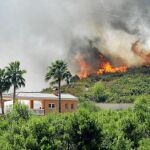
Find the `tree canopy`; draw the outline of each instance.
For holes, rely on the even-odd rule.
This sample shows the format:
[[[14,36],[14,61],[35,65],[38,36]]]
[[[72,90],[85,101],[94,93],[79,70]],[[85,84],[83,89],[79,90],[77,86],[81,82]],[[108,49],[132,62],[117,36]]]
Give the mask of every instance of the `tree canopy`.
[[[24,88],[25,84],[25,80],[23,76],[26,72],[26,70],[22,70],[20,67],[20,63],[19,61],[15,61],[15,62],[10,63],[8,67],[6,67],[7,73],[7,77],[9,80],[11,84],[11,87],[12,85],[14,90],[13,95],[13,103],[15,103],[16,91],[17,89],[23,86]]]

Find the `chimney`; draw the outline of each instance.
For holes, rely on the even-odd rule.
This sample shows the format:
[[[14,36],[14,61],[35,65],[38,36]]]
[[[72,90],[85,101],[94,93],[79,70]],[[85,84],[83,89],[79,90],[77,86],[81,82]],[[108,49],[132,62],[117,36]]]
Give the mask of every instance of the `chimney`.
[[[59,95],[59,92],[57,87],[53,87],[52,91],[53,89],[53,94],[57,96]]]

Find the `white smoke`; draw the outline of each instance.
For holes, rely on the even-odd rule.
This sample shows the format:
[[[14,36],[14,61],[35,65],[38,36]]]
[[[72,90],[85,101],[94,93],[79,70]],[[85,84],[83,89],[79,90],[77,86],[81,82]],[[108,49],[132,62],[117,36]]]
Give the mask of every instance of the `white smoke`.
[[[0,61],[0,67],[4,67],[10,62],[19,59],[22,65],[28,72],[26,76],[27,82],[25,90],[37,91],[43,89],[47,85],[44,81],[44,77],[48,65],[56,59],[64,59],[68,57],[69,52],[74,45],[72,45],[74,39],[88,39],[92,40],[99,39],[95,44],[99,49],[117,55],[124,58],[129,65],[135,64],[139,59],[134,57],[134,55],[130,49],[132,43],[139,39],[147,49],[150,49],[150,31],[149,27],[150,19],[149,20],[150,12],[149,8],[150,2],[149,0],[102,0],[36,0],[0,0],[0,50],[1,54]]]

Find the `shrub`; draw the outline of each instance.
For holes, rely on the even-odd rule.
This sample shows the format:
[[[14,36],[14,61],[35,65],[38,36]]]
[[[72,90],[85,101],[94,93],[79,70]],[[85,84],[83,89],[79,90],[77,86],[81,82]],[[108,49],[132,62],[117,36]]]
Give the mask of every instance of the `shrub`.
[[[8,115],[9,119],[11,119],[13,121],[19,121],[20,119],[26,121],[30,119],[31,113],[26,105],[24,105],[20,103],[16,103],[13,108],[13,109]]]
[[[103,102],[105,102],[107,99],[109,95],[109,92],[107,91],[105,86],[103,85],[105,84],[100,83],[96,83],[88,92],[84,93],[84,95],[80,97],[80,100],[81,102],[88,101]]]
[[[78,109],[82,109],[83,108],[91,112],[99,112],[101,110],[100,107],[96,106],[94,102],[90,101],[85,101],[81,103],[80,104],[80,105]]]
[[[91,97],[94,101],[99,102],[105,102],[107,100],[108,96],[108,92],[106,90],[106,86],[105,88],[104,84],[100,83],[96,83],[92,88],[91,91],[91,95],[92,93]]]
[[[89,150],[93,149],[96,150],[100,149],[100,148],[102,141],[102,128],[101,130],[100,125],[96,119],[94,115],[85,109],[82,109],[75,113],[71,120],[70,133],[70,137],[75,149],[84,149]]]
[[[144,138],[146,139],[142,139],[139,143],[139,146],[138,150],[149,150],[150,146],[150,138]]]

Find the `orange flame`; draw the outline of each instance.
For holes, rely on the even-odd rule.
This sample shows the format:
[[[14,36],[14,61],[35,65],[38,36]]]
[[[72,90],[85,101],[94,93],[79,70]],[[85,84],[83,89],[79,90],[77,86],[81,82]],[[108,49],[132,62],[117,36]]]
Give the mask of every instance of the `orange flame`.
[[[84,78],[85,78],[89,75],[93,73],[95,73],[99,75],[99,74],[110,73],[121,72],[125,72],[127,70],[127,66],[124,65],[116,67],[112,65],[110,61],[109,61],[101,54],[100,53],[100,58],[101,64],[99,69],[95,71],[93,71],[93,69],[90,64],[89,64],[82,58],[79,59],[80,71],[78,74],[78,75],[81,79]]]
[[[150,64],[150,53],[146,54],[146,53],[140,46],[140,45],[139,41],[135,41],[137,42],[133,43],[132,47],[132,51],[135,52],[133,53],[140,57],[144,60],[145,64]]]
[[[98,69],[97,74],[110,73],[121,72],[125,72],[127,70],[127,66],[124,65],[116,67],[111,64],[111,62],[109,62],[101,53],[100,58],[102,62],[102,63],[99,70]]]
[[[92,69],[90,65],[82,58],[79,60],[80,69],[80,73],[79,71],[78,75],[81,79],[82,78],[86,78],[88,76]]]

